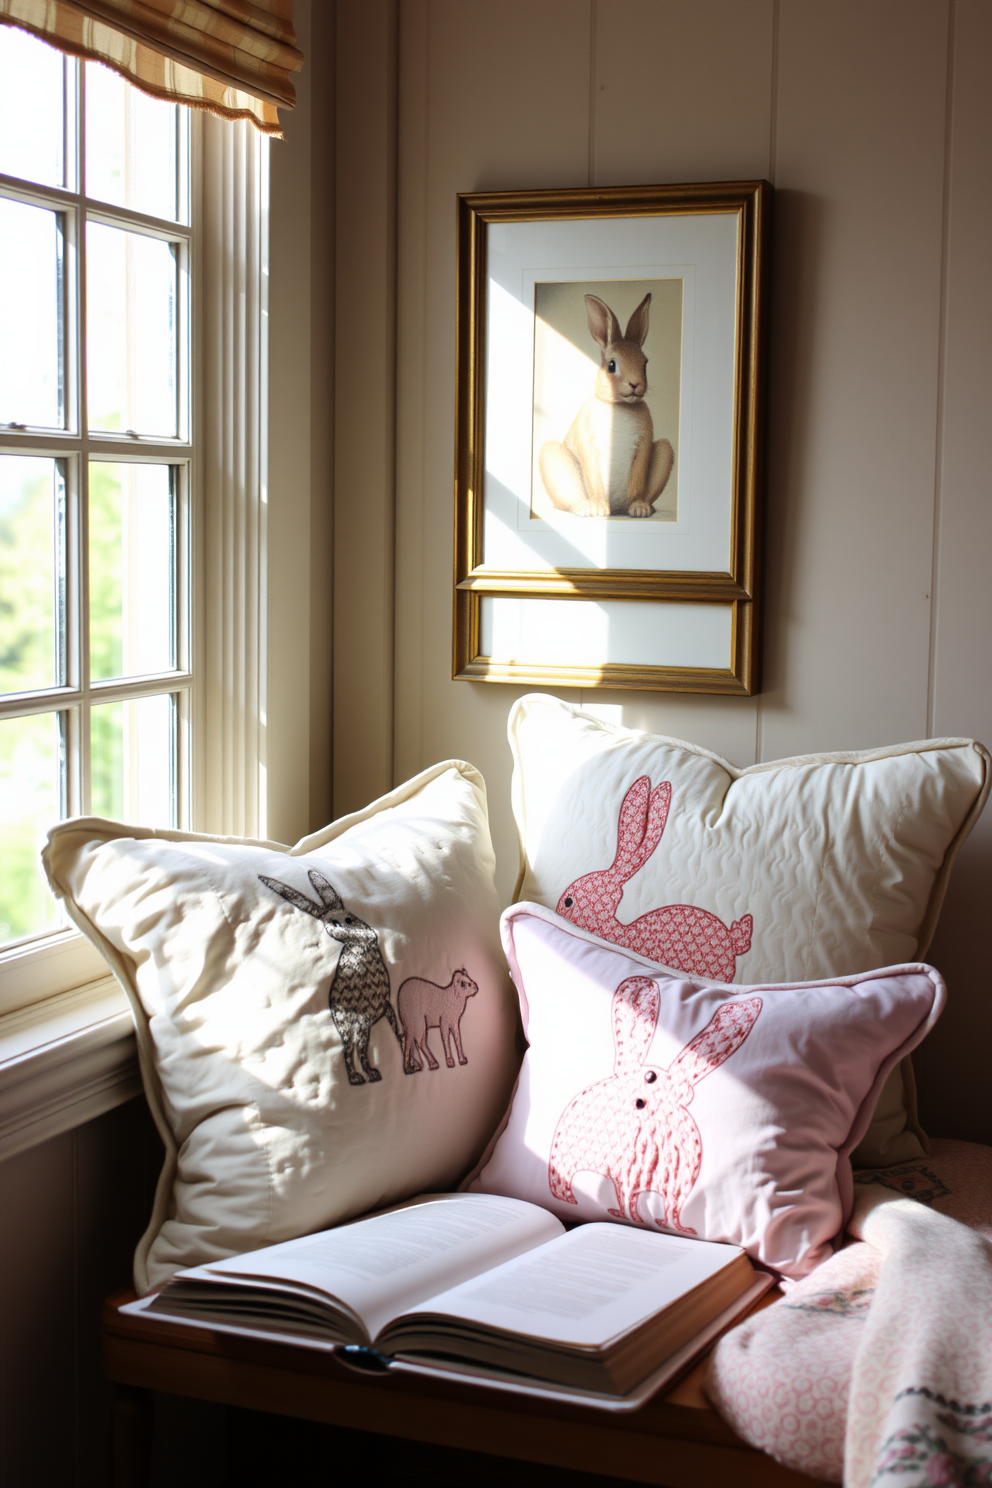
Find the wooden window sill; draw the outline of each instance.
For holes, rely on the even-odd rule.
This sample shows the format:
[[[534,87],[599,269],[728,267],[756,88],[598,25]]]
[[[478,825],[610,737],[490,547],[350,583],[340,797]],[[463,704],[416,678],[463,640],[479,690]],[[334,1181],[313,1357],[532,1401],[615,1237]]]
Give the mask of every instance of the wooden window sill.
[[[6,1158],[86,1122],[141,1092],[132,1019],[126,998],[113,977],[106,976],[78,988],[36,1002],[29,1006],[0,1016],[0,1159]]]

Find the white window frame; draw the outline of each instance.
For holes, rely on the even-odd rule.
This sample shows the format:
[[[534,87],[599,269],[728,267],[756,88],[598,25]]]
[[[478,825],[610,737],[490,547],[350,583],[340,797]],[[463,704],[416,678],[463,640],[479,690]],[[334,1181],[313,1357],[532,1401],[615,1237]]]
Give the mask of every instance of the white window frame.
[[[266,838],[265,731],[267,572],[267,331],[269,140],[244,121],[231,123],[191,110],[191,196],[193,280],[190,445],[141,441],[141,453],[190,463],[188,583],[191,603],[187,658],[191,665],[183,779],[188,780],[186,825],[198,832]],[[128,1098],[138,1091],[131,1018],[123,995],[93,946],[72,927],[0,950],[0,1158],[46,1139]],[[60,442],[28,435],[14,442],[26,452]],[[161,679],[150,679],[146,690],[163,691]],[[49,693],[41,712],[57,707]],[[171,691],[181,674],[168,673]]]
[[[60,713],[68,718],[68,814],[74,816],[89,797],[89,705],[167,694],[176,698],[177,777],[174,781],[178,826],[190,826],[192,697],[194,683],[191,592],[192,472],[197,455],[196,372],[192,359],[195,340],[191,286],[199,256],[196,231],[203,189],[187,172],[196,170],[202,153],[202,119],[187,109],[179,114],[178,187],[179,221],[167,224],[126,207],[109,205],[87,195],[85,151],[86,65],[66,57],[65,78],[66,156],[71,162],[72,189],[38,186],[13,177],[0,176],[4,197],[61,213],[65,224],[66,252],[64,345],[66,425],[61,431],[0,427],[0,452],[53,458],[62,462],[66,485],[67,672],[62,686],[0,697],[0,718]],[[88,592],[88,467],[91,460],[167,465],[176,472],[176,666],[154,675],[94,682],[89,677]],[[90,220],[179,244],[177,281],[178,423],[175,438],[153,438],[90,430],[86,394],[86,224]],[[72,926],[27,937],[0,950],[0,1015],[80,985],[103,972],[103,962]]]

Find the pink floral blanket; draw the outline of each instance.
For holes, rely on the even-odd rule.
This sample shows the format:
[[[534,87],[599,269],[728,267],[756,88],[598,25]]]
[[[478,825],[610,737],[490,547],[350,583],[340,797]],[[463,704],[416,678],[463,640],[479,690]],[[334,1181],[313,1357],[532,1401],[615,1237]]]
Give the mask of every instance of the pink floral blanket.
[[[964,1142],[938,1141],[928,1160],[860,1175],[849,1243],[773,1305],[725,1336],[714,1353],[705,1387],[716,1408],[743,1438],[786,1464],[815,1478],[856,1488],[992,1488],[992,1148]]]

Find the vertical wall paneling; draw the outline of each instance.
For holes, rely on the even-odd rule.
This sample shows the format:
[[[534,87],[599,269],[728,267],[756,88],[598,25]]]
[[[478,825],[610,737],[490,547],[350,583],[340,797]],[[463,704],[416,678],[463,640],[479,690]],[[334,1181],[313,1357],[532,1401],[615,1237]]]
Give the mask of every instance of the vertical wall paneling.
[[[109,1474],[110,1390],[102,1374],[100,1316],[103,1297],[130,1285],[133,1249],[149,1218],[162,1149],[143,1098],[139,1097],[72,1131],[0,1162],[0,1480],[6,1488],[105,1488]]]
[[[947,5],[929,0],[840,0],[827,6],[782,0],[780,13],[775,242],[770,410],[765,681],[762,702],[762,754],[769,759],[818,749],[866,747],[924,735],[926,727],[942,227]]]
[[[334,395],[334,164],[336,11],[333,0],[311,6],[309,52],[313,79],[310,92],[311,138],[309,195],[311,218],[311,280],[310,401],[311,483],[309,577],[310,616],[309,729],[309,831],[315,831],[332,819],[332,663]]]
[[[331,450],[328,431],[331,420],[331,296],[327,286],[333,247],[329,240],[330,185],[326,180],[334,131],[326,129],[333,87],[326,88],[319,73],[334,59],[325,6],[308,3],[296,7],[295,22],[306,63],[296,82],[297,107],[282,118],[285,137],[270,144],[269,409],[268,451],[266,753],[266,836],[291,843],[326,821],[329,804],[331,647],[329,613]]]
[[[422,671],[426,553],[424,533],[426,462],[425,411],[429,396],[427,384],[427,203],[430,72],[430,0],[406,0],[400,11],[399,53],[397,218],[404,248],[397,258],[397,366],[396,443],[395,683],[395,728],[393,766],[396,783],[410,777],[426,763],[423,748],[423,716]]]
[[[427,5],[403,5],[400,132],[404,177],[400,192],[400,260],[398,425],[405,435],[416,418],[420,436],[397,447],[397,774],[403,777],[439,758],[457,756],[476,762],[486,776],[501,881],[507,898],[516,875],[517,847],[509,809],[509,753],[504,739],[508,702],[526,690],[451,681],[451,666],[456,194],[480,189],[585,185],[588,178],[589,6],[572,0],[514,0],[498,5],[465,5],[459,0],[431,0]],[[405,187],[422,180],[421,199]]]
[[[945,314],[938,505],[931,732],[973,735],[992,745],[992,589],[988,574],[992,543],[992,467],[988,455],[988,426],[992,397],[992,193],[989,174],[992,143],[992,9],[982,0],[955,0],[948,164]],[[988,1097],[989,1050],[992,1046],[992,1004],[985,928],[992,894],[992,816],[986,811],[956,866],[938,931],[929,956],[947,975],[950,995],[947,1009],[933,1036],[915,1057],[923,1118],[947,1134],[992,1142],[992,1110]]]
[[[109,1415],[112,1393],[103,1373],[101,1358],[101,1315],[103,1298],[130,1285],[134,1247],[151,1214],[155,1185],[162,1158],[161,1145],[143,1098],[116,1108],[105,1116],[74,1131],[74,1234],[76,1409],[75,1430],[77,1482],[81,1488],[102,1488],[109,1444]]]
[[[597,23],[595,160],[597,185],[772,178],[769,158],[774,9],[773,0],[695,0],[597,0]]]
[[[269,148],[246,121],[230,125],[208,115],[200,121],[203,142],[200,241],[210,248],[202,255],[197,310],[200,331],[199,390],[194,406],[202,434],[195,575],[197,600],[195,626],[200,661],[193,718],[198,737],[197,767],[193,782],[193,820],[198,829],[258,835],[264,832],[266,742],[264,653],[265,641],[265,564],[268,504],[265,477],[265,342],[268,226],[266,212]]]
[[[396,0],[341,0],[337,7],[335,274],[335,429],[345,436],[335,440],[334,593],[334,810],[338,815],[365,804],[392,785],[393,719],[394,511],[395,469],[396,77],[398,13]]]
[[[16,1155],[0,1165],[0,1397],[0,1481],[18,1488],[36,1484],[74,1483],[75,1279],[73,1262],[74,1224],[74,1135],[68,1132],[44,1145]],[[65,1401],[66,1411],[61,1417],[61,1429],[53,1429],[51,1407],[55,1401]]]
[[[286,137],[271,142],[269,345],[268,576],[266,714],[267,817],[264,835],[280,841],[295,841],[308,831],[309,733],[309,567],[300,564],[300,553],[309,553],[310,489],[312,480],[309,379],[311,345],[310,300],[312,227],[310,205],[312,71],[305,68],[297,82],[297,108],[282,121]],[[297,18],[300,45],[306,56],[309,42],[309,9]]]

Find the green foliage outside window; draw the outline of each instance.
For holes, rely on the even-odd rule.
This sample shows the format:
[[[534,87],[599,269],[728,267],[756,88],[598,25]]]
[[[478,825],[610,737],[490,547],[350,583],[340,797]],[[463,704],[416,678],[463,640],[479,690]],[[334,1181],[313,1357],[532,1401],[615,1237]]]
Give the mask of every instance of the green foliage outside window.
[[[26,691],[58,684],[61,670],[58,660],[61,596],[58,550],[60,520],[53,488],[53,462],[38,460],[39,475],[5,484],[6,498],[0,501],[0,691]],[[0,721],[0,943],[34,933],[57,923],[57,910],[40,873],[38,852],[46,831],[62,814],[60,758],[63,746],[57,714],[49,713]],[[121,622],[120,486],[110,466],[94,465],[90,481],[90,644],[94,675],[108,677],[120,674],[122,657]],[[120,703],[93,708],[91,715],[91,809],[95,815],[122,815],[123,713]]]

